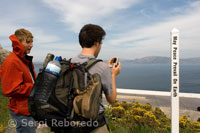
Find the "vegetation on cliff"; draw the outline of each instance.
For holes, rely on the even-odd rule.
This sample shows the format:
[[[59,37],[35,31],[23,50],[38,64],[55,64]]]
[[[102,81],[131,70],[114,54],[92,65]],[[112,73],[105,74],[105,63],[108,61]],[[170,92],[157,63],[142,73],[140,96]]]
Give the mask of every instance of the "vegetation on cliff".
[[[8,124],[8,122],[10,118],[9,110],[7,106],[9,99],[3,95],[1,87],[1,82],[0,84],[0,133],[3,132],[5,126],[6,127]]]
[[[138,102],[134,102],[130,103],[126,102],[121,102],[117,101],[112,105],[108,105],[106,109],[106,115],[108,119],[108,123],[111,130],[115,133],[120,132],[124,133],[133,132],[133,133],[138,132],[138,133],[145,132],[143,133],[150,132],[171,132],[171,119],[167,117],[163,111],[159,108],[157,107],[153,109],[151,104],[148,103],[144,104],[144,105]],[[188,116],[184,116],[179,119],[180,132],[200,132],[200,122],[192,122],[188,120]]]

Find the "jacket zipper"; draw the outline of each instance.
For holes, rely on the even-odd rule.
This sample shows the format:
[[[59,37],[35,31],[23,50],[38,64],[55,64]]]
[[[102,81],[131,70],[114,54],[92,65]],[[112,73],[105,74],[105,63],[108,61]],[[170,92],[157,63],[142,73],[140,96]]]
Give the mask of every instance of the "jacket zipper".
[[[33,82],[34,84],[35,82],[31,73],[29,68],[28,66],[29,73]]]

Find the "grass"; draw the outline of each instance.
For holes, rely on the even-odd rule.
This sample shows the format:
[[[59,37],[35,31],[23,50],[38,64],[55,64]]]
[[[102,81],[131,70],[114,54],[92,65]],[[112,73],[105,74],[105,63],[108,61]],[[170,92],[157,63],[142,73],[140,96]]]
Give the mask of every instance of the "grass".
[[[3,130],[6,126],[7,127],[9,119],[11,119],[9,112],[8,105],[7,107],[9,100],[9,99],[3,95],[1,85],[1,80],[0,83],[0,133],[2,129]]]

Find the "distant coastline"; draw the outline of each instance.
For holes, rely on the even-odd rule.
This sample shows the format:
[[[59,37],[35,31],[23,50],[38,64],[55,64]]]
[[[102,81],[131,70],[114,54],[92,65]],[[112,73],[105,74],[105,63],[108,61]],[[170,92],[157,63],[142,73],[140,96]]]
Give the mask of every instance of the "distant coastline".
[[[158,56],[145,56],[147,57],[132,59],[120,59],[118,60],[122,63],[140,64],[169,64],[171,63],[171,59],[170,57]],[[190,58],[180,59],[180,64],[200,64],[200,57],[193,57],[195,58]],[[33,64],[42,64],[42,62],[36,62]],[[106,62],[107,62],[107,60],[103,60]]]
[[[171,59],[170,57],[156,56],[146,56],[148,57],[139,58],[131,60],[119,60],[123,63],[139,64],[169,64],[171,63]],[[195,58],[180,59],[180,64],[200,64],[200,57],[193,57]]]

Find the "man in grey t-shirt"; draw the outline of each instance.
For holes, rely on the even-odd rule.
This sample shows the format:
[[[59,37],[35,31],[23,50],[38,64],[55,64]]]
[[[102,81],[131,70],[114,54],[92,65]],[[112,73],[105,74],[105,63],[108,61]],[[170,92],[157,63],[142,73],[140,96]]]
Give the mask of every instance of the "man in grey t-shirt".
[[[79,42],[82,48],[81,54],[75,57],[73,57],[71,61],[74,63],[82,63],[86,62],[89,58],[97,58],[98,55],[101,49],[102,43],[103,43],[103,39],[106,34],[102,27],[98,26],[99,25],[87,24],[81,30],[79,34]],[[98,73],[101,77],[102,85],[102,90],[104,93],[106,98],[109,103],[113,103],[115,101],[117,93],[116,90],[116,76],[120,73],[120,69],[121,67],[120,62],[116,63],[113,65],[111,65],[111,61],[114,59],[112,57],[107,63],[101,62],[99,62],[90,68],[89,72],[92,74],[94,73]],[[93,133],[98,132],[98,133],[103,132],[108,132],[108,130],[106,124],[105,124],[102,126],[97,128],[92,131]],[[102,103],[101,101],[100,106],[99,114],[103,114],[104,112],[104,107]],[[109,69],[112,68],[112,70]]]
[[[103,89],[102,91],[104,92],[105,96],[109,96],[112,92],[113,88],[112,87],[112,78],[109,66],[105,63],[103,62],[99,62],[93,66],[89,69],[89,71],[91,74],[98,73],[100,75],[102,84],[102,89]],[[88,61],[88,59],[93,58],[95,58],[95,56],[87,55],[83,55],[81,54],[77,56],[72,58],[71,61],[73,63],[79,63],[81,64]],[[105,109],[104,108],[103,103],[102,105],[102,101],[101,100],[99,114],[103,113]]]

